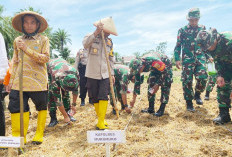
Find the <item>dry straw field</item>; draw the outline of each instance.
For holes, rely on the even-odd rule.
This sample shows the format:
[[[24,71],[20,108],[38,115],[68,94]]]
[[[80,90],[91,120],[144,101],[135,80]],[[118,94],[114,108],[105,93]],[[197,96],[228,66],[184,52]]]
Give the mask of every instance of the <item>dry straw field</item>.
[[[109,105],[106,118],[111,130],[124,130],[131,118],[131,120],[126,130],[126,144],[118,144],[113,150],[113,145],[111,145],[111,156],[129,157],[153,157],[158,156],[162,157],[205,156],[217,157],[222,156],[232,156],[232,127],[231,123],[221,126],[213,125],[212,120],[218,113],[216,98],[216,90],[215,88],[210,96],[210,101],[205,101],[203,106],[197,106],[194,100],[194,105],[196,108],[196,113],[186,112],[185,101],[183,101],[182,86],[180,80],[180,72],[174,72],[174,82],[172,86],[169,103],[166,108],[165,115],[159,118],[152,115],[140,112],[142,108],[146,108],[148,105],[147,96],[147,86],[145,82],[142,86],[142,90],[141,94],[138,98],[135,107],[130,115],[124,112],[120,112],[120,118],[116,120],[116,116],[111,114],[112,109]],[[40,156],[62,157],[67,156],[72,157],[94,157],[105,156],[105,148],[104,144],[89,144],[87,141],[87,136],[86,132],[89,130],[94,130],[97,122],[94,107],[89,104],[83,107],[77,106],[78,113],[74,117],[78,119],[73,125],[64,127],[60,113],[58,111],[59,124],[53,128],[45,128],[44,142],[40,145],[32,145],[31,142],[36,130],[36,122],[37,114],[34,110],[34,106],[31,104],[32,112],[30,120],[29,131],[27,135],[28,142],[25,148],[25,152],[22,156],[28,157],[31,156],[35,157]],[[6,111],[6,116],[7,136],[11,135],[10,115],[8,111]],[[156,110],[158,110],[159,106],[160,91],[159,91],[156,98]],[[7,150],[0,150],[0,156],[7,156]],[[49,115],[48,114],[46,125],[48,125],[50,120]],[[129,94],[128,101],[132,98],[132,94]],[[132,88],[132,84],[130,84],[130,88]],[[203,99],[204,94],[202,94]],[[78,104],[80,103],[78,99]]]

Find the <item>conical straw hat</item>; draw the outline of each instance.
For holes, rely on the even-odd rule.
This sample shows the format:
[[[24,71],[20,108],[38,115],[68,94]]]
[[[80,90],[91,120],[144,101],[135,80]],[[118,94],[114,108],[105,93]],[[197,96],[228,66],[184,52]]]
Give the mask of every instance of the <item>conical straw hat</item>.
[[[21,12],[15,15],[12,20],[12,24],[15,30],[16,30],[23,33],[22,30],[22,17],[27,14],[34,15],[37,19],[38,20],[40,21],[40,28],[38,32],[39,33],[40,33],[46,30],[48,26],[48,24],[45,18],[43,17],[39,14],[35,12],[31,11],[24,11],[22,12]]]
[[[108,33],[112,34],[116,36],[118,35],[114,22],[112,18],[113,17],[106,17],[108,18],[104,18],[100,20],[95,22],[94,25],[95,26],[99,25],[97,24],[101,22],[101,23],[105,25],[103,25],[103,30]]]

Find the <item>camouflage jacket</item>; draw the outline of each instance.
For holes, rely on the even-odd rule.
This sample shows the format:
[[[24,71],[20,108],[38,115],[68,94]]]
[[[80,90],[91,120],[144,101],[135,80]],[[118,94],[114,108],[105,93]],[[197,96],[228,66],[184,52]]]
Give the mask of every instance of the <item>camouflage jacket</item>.
[[[116,64],[114,67],[115,84],[115,86],[119,86],[120,91],[121,89],[120,93],[122,94],[126,94],[127,92],[127,90],[129,82],[129,71],[130,71],[128,66],[123,65],[119,64]]]
[[[119,64],[115,64],[114,69],[114,73],[115,79],[122,80],[123,78],[122,79],[123,75],[129,75],[129,67],[124,65]]]
[[[171,83],[173,82],[172,75],[172,65],[170,60],[166,55],[162,54],[159,58],[155,57],[146,57],[142,59],[142,64],[145,65],[143,72],[152,72],[153,75],[157,75],[156,76],[158,79],[158,84],[161,85],[164,83]],[[140,94],[140,85],[142,84],[143,80],[140,76],[141,75],[137,75],[135,76],[135,80],[134,93],[136,94]],[[155,61],[161,61],[166,64],[164,65],[166,66],[164,71],[162,72],[158,71],[156,68],[152,67],[152,63]]]
[[[232,32],[223,32],[218,35],[218,41],[216,49],[213,51],[208,51],[208,52],[214,59],[214,60],[218,74],[218,76],[220,76],[224,75],[225,72],[229,72],[232,73]]]
[[[69,74],[73,74],[77,75],[78,81],[77,83],[79,84],[79,75],[77,70],[73,67],[65,60],[60,58],[50,60],[47,64],[48,75],[49,85],[49,91],[50,95],[52,93],[54,97],[56,97],[55,101],[60,101],[61,103],[61,94],[60,92],[61,88],[60,81],[63,81],[60,79],[64,78],[64,76]]]
[[[177,42],[175,47],[174,52],[175,61],[180,61],[180,57],[181,51],[182,49],[182,64],[189,64],[194,63],[198,60],[205,60],[205,56],[202,51],[200,47],[200,46],[197,45],[196,41],[196,37],[199,31],[204,30],[205,30],[205,26],[201,25],[199,25],[195,28],[194,28],[189,25],[187,25],[182,28],[179,29],[177,37]]]

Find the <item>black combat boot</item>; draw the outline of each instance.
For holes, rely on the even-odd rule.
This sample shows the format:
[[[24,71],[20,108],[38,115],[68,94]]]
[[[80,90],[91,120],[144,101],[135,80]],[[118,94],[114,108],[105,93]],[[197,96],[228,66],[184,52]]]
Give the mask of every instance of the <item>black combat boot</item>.
[[[204,100],[209,100],[209,98],[210,92],[208,91],[207,90],[205,96]]]
[[[201,99],[200,94],[202,93],[198,92],[195,92],[195,94],[194,99],[195,99],[197,104],[199,105],[203,105],[203,101]]]
[[[186,100],[187,107],[187,111],[194,112],[195,110],[193,106],[192,100]]]
[[[150,113],[150,114],[154,113],[154,102],[149,102],[149,108],[145,109],[142,109],[141,112],[144,113]]]
[[[81,97],[81,102],[80,106],[85,106],[85,99],[82,99]]]
[[[229,112],[229,108],[227,107],[219,107],[219,114],[217,118],[213,119],[213,122],[217,124],[222,124],[226,123],[231,122],[231,118]]]
[[[49,127],[53,127],[58,124],[57,118],[56,115],[56,110],[53,110],[49,112],[49,114],[51,118],[51,120],[48,126]]]
[[[164,114],[164,112],[166,105],[165,103],[162,103],[160,106],[159,110],[155,113],[155,116],[160,117]]]

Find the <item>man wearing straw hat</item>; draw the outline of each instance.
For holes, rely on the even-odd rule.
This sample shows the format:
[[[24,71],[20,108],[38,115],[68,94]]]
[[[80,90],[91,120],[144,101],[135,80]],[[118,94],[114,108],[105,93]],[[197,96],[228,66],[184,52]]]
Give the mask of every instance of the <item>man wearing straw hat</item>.
[[[29,122],[29,105],[28,103],[29,97],[35,105],[38,112],[37,125],[37,129],[32,143],[37,144],[42,144],[47,112],[47,99],[48,97],[47,90],[48,77],[46,64],[49,60],[49,39],[41,34],[48,26],[47,22],[44,17],[37,13],[30,11],[24,11],[14,16],[12,23],[13,27],[18,31],[23,33],[23,35],[16,38],[14,42],[14,52],[12,62],[12,71],[9,85],[11,89],[9,97],[10,100],[8,108],[11,114],[12,131],[12,135],[16,137],[20,135],[20,115],[19,80],[19,75],[18,71],[19,67],[19,54],[23,52],[23,93],[24,115],[23,113],[24,121],[24,141],[26,144],[26,136],[28,128]]]
[[[174,55],[176,63],[176,66],[179,70],[181,67],[180,63],[181,58],[180,55],[182,51],[182,75],[181,77],[184,94],[184,99],[186,100],[187,110],[191,112],[194,112],[195,110],[193,106],[192,100],[195,99],[198,105],[202,105],[203,103],[201,99],[200,94],[204,91],[206,84],[208,75],[207,74],[205,65],[206,61],[205,55],[202,51],[200,47],[196,44],[196,37],[199,31],[204,30],[205,30],[205,26],[201,25],[198,24],[200,17],[200,12],[199,8],[194,8],[190,9],[187,16],[187,20],[189,21],[189,24],[183,27],[178,30],[177,41],[174,51]],[[197,82],[195,88],[195,95],[192,87],[193,81],[193,74],[195,77]]]
[[[86,84],[88,92],[89,97],[91,98],[94,104],[96,113],[98,117],[97,129],[102,129],[100,130],[106,129],[108,128],[105,119],[108,103],[108,95],[110,90],[110,86],[109,75],[107,67],[107,61],[105,56],[105,52],[103,44],[103,40],[105,40],[107,53],[109,54],[110,67],[111,73],[113,79],[114,81],[114,74],[113,67],[114,63],[113,48],[113,44],[112,40],[107,37],[111,34],[117,35],[117,34],[112,18],[110,17],[111,18],[106,18],[99,21],[95,23],[96,29],[93,33],[89,34],[84,37],[83,44],[85,49],[88,49],[88,61],[87,63],[85,76],[87,77],[87,84]],[[104,39],[102,39],[101,32],[104,31]]]

